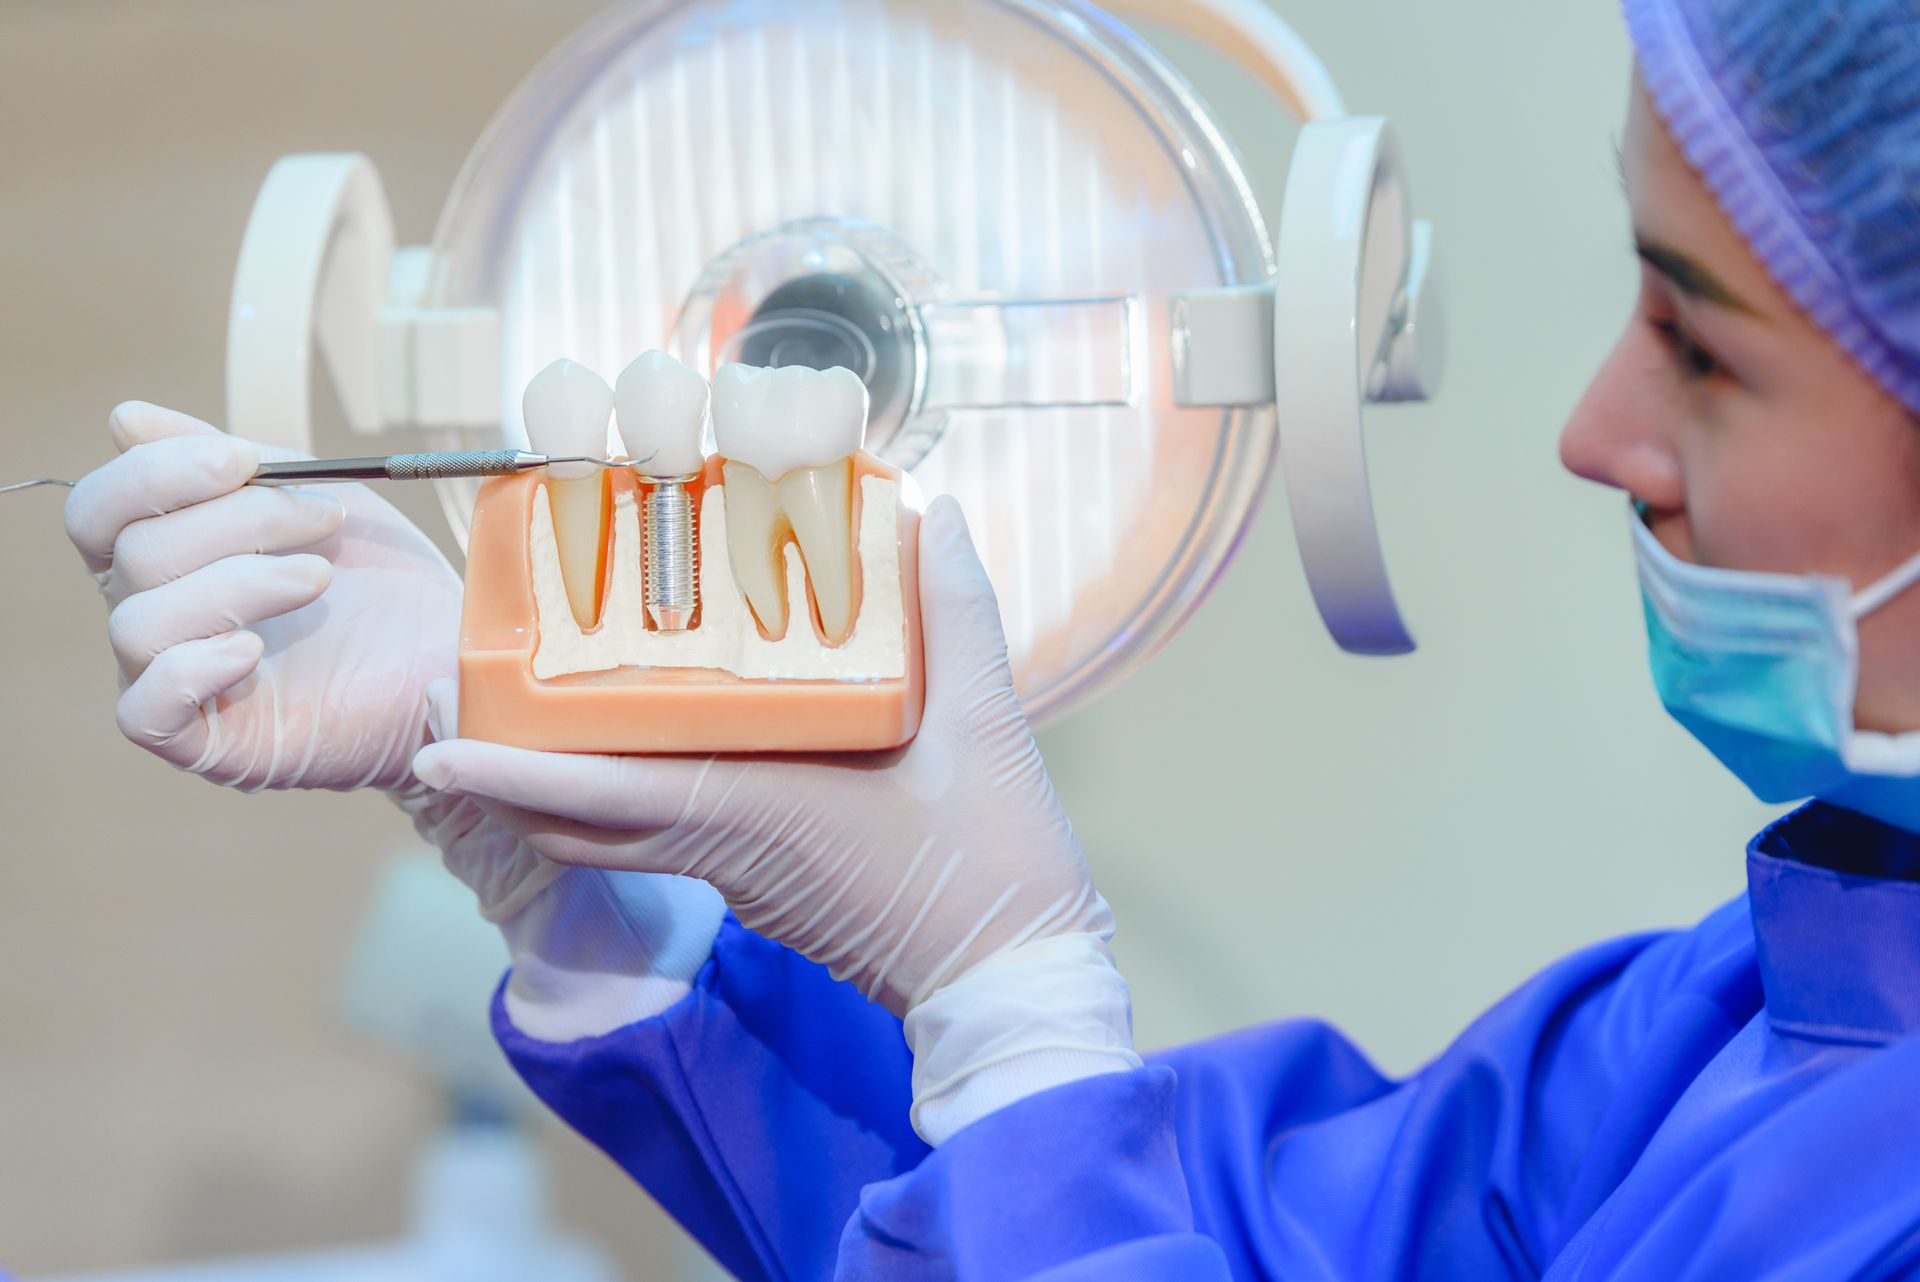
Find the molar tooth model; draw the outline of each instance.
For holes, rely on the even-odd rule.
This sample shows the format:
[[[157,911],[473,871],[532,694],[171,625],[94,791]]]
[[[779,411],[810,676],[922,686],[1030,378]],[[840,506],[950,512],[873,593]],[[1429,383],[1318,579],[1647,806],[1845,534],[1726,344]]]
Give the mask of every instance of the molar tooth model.
[[[797,366],[775,370],[728,365],[716,373],[715,440],[724,458],[725,488],[730,500],[729,551],[735,574],[764,635],[777,640],[791,627],[783,559],[787,539],[796,541],[805,564],[823,640],[834,646],[844,641],[854,622],[854,558],[851,512],[853,461],[863,443],[867,412],[866,387],[852,371],[842,368],[819,371]]]
[[[525,399],[529,437],[538,448],[565,440],[570,454],[604,455],[609,404],[617,404],[621,440],[632,462],[602,480],[533,474],[498,478],[483,488],[474,512],[460,656],[462,733],[470,737],[547,750],[610,752],[873,751],[911,740],[922,715],[923,677],[917,586],[917,513],[902,503],[902,474],[863,451],[867,390],[850,370],[722,368],[710,394],[718,457],[703,458],[700,445],[710,393],[704,378],[664,354],[652,351],[627,366],[614,392],[582,366],[558,361],[533,380]]]

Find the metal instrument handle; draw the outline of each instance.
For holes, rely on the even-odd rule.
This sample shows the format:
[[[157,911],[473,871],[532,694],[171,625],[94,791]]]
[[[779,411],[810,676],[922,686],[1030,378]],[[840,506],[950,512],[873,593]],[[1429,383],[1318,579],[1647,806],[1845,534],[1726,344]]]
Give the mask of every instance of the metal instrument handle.
[[[251,484],[270,486],[385,480],[401,481],[509,475],[544,465],[545,457],[520,451],[493,451],[424,453],[325,460],[301,460],[260,464]]]

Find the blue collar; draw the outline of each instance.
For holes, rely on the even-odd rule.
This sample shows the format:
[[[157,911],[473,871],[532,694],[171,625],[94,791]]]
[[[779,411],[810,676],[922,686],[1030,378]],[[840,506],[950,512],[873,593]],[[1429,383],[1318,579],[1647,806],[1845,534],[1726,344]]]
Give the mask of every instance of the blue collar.
[[[1842,809],[1815,802],[1783,817],[1756,836],[1748,848],[1749,901],[1770,1024],[1782,1034],[1849,1043],[1883,1044],[1920,1030],[1920,837]]]

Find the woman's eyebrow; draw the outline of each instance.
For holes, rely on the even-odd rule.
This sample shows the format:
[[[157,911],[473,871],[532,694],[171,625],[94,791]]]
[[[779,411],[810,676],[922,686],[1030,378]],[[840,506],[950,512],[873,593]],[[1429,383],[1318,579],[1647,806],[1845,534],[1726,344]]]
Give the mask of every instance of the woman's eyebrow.
[[[1665,277],[1686,296],[1758,318],[1759,313],[1730,289],[1703,265],[1683,252],[1636,233],[1635,246],[1639,258]]]

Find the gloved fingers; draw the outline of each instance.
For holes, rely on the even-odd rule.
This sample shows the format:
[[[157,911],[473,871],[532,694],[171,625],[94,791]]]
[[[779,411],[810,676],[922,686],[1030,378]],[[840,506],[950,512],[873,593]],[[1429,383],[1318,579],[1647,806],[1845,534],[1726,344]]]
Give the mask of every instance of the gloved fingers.
[[[122,694],[116,711],[121,732],[131,741],[183,769],[197,765],[205,755],[209,729],[201,705],[238,685],[255,671],[265,647],[262,638],[253,632],[242,630],[211,638],[186,642],[162,652]]]
[[[648,834],[628,828],[609,828],[484,798],[473,798],[475,806],[527,848],[553,864],[637,872],[680,874],[686,857],[682,849],[672,843],[648,839]]]
[[[919,546],[919,585],[925,649],[929,719],[941,711],[961,713],[984,695],[1012,690],[1005,635],[994,589],[975,548],[963,513],[956,499],[944,495],[931,502],[921,520]]]
[[[128,401],[116,406],[110,414],[108,424],[109,434],[117,452],[124,453],[136,445],[181,436],[220,436],[224,434],[210,424],[179,411],[142,401]]]
[[[82,478],[69,497],[65,509],[66,531],[92,573],[99,574],[111,567],[114,547],[122,531],[134,522],[200,503],[237,490],[253,476],[260,458],[252,443],[221,435],[188,435],[133,445],[128,451]]]
[[[184,643],[212,638],[300,609],[319,598],[331,581],[332,567],[324,558],[312,555],[277,556],[244,555],[225,558],[162,586],[130,596],[114,608],[108,619],[109,638],[121,670],[130,680],[139,678],[161,654]]]
[[[248,486],[164,515],[134,521],[120,532],[113,549],[106,587],[111,600],[159,587],[226,558],[251,554],[275,554],[313,547],[339,530],[345,516],[343,505],[332,496],[289,489]]]
[[[116,407],[109,421],[109,431],[117,449],[123,452],[135,445],[176,436],[195,435],[228,435],[220,429],[182,412],[140,401],[130,401]],[[288,461],[312,458],[310,454],[288,448],[253,442],[263,461]]]
[[[635,871],[660,871],[646,865],[647,848],[638,848],[631,827],[604,827],[540,812],[476,794],[471,799],[481,811],[541,857],[557,864],[583,864],[590,867],[618,867]],[[426,726],[436,741],[460,753],[466,746],[456,742],[459,734],[459,683],[447,676],[426,684]],[[436,774],[433,779],[451,795],[451,774],[443,781]],[[415,756],[415,775],[419,776],[419,756]]]
[[[459,739],[427,745],[413,759],[414,774],[430,787],[610,829],[661,829],[679,821],[715,774],[727,775],[744,769],[741,763],[682,757],[645,758],[539,752],[484,742]]]

